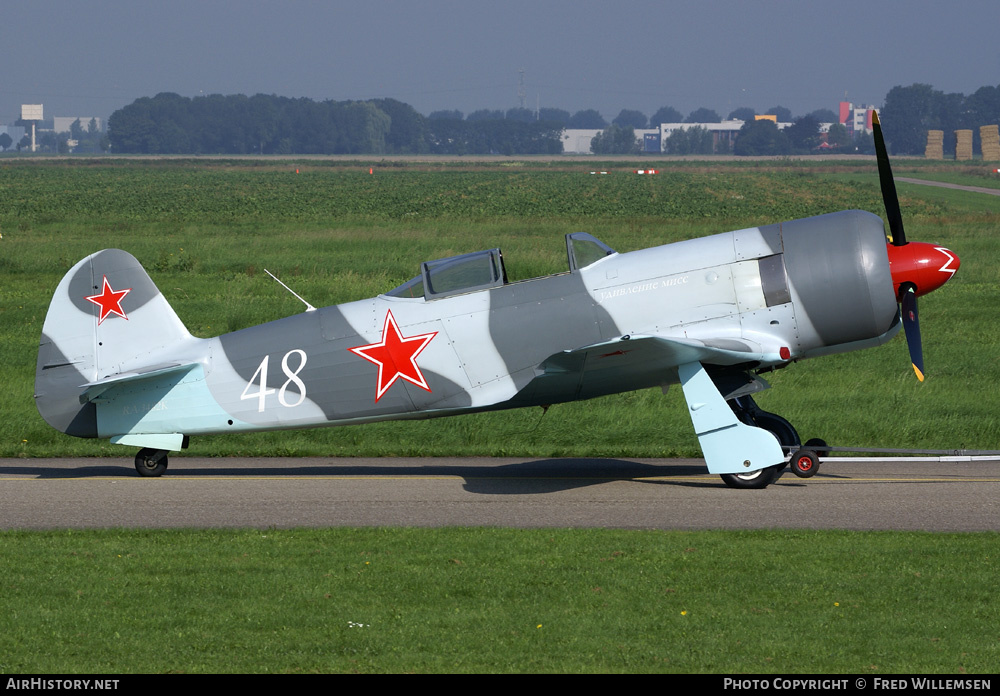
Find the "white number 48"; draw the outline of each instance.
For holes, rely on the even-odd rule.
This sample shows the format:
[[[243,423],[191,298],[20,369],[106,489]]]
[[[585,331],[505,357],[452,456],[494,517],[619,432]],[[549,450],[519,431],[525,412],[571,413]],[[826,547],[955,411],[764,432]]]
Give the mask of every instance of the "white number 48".
[[[306,364],[307,358],[305,351],[298,349],[293,349],[283,356],[281,364],[282,372],[287,378],[277,391],[279,404],[284,407],[294,407],[300,405],[306,397],[306,386],[298,376]],[[258,398],[258,412],[265,412],[266,396],[276,393],[275,389],[267,387],[269,356],[268,354],[263,359],[249,382],[241,394],[241,400]],[[298,397],[293,403],[289,403],[286,397],[288,388],[291,383],[295,385]],[[299,362],[294,371],[290,369],[288,364],[289,356],[298,355]],[[259,388],[255,391],[250,390],[255,384],[259,384]]]

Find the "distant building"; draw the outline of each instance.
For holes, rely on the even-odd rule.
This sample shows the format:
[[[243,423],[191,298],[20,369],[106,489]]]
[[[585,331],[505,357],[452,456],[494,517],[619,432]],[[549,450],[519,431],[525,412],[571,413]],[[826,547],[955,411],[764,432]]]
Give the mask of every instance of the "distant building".
[[[723,148],[729,150],[744,122],[738,120],[719,123],[666,123],[650,129],[635,129],[634,132],[641,151],[647,153],[656,153],[665,151],[665,141],[673,131],[699,127],[712,133],[714,147],[719,150],[719,144],[723,142]],[[590,142],[603,129],[566,129],[562,131],[563,154],[591,154]],[[792,124],[780,123],[777,127],[784,128]],[[659,141],[659,150],[656,146],[654,139]]]
[[[712,134],[714,151],[719,152],[731,152],[736,139],[745,122],[741,120],[729,120],[716,123],[663,123],[652,129],[635,129],[635,135],[642,151],[646,153],[666,152],[666,140],[675,131],[696,128],[704,129]],[[561,136],[564,154],[591,154],[590,141],[603,129],[564,129]],[[841,122],[845,124],[851,136],[857,130],[871,131],[871,113],[879,111],[873,107],[848,105],[852,110],[844,111],[845,102],[841,102]],[[755,120],[770,120],[776,123],[778,129],[783,130],[794,124],[789,122],[778,122],[775,115],[757,115]],[[822,143],[824,142],[831,123],[821,123],[819,128]],[[658,137],[659,150],[653,140]],[[844,118],[849,118],[851,122],[845,123]]]
[[[881,112],[873,106],[865,105],[855,105],[849,102],[839,102],[839,122],[846,127],[849,136],[853,138],[856,134],[872,132],[872,114]]]
[[[667,152],[666,141],[670,135],[679,130],[685,130],[697,127],[710,132],[713,139],[713,150],[731,151],[733,142],[745,122],[741,120],[731,120],[718,123],[667,123],[659,124],[659,128],[661,143],[661,152]]]
[[[595,136],[603,131],[603,129],[563,129],[561,136],[561,140],[563,144],[563,154],[591,154],[591,141]]]
[[[716,123],[668,123],[660,124],[661,146],[665,152],[665,141],[675,131],[698,127],[708,131],[712,134],[714,150],[718,152],[730,152],[739,133],[745,124],[744,120],[729,120]],[[787,122],[777,122],[776,117],[769,115],[755,117],[756,120],[773,120],[780,131],[794,124]]]
[[[596,135],[602,133],[604,129],[563,129],[561,139],[563,146],[563,154],[591,154],[591,142]],[[639,149],[644,152],[651,152],[647,143],[649,137],[657,137],[659,132],[657,128],[651,129],[633,129]],[[651,150],[657,153],[658,150]]]

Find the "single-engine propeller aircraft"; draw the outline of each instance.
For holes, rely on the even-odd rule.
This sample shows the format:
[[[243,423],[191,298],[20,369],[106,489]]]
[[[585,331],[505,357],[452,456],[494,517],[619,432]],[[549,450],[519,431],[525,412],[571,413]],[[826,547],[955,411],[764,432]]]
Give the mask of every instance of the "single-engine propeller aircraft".
[[[433,417],[564,402],[680,382],[708,469],[734,488],[763,488],[773,481],[791,456],[792,471],[804,477],[815,473],[819,461],[786,419],[758,408],[751,395],[769,386],[759,374],[804,359],[880,345],[904,328],[914,369],[922,381],[924,371],[915,298],[939,287],[956,273],[960,260],[945,247],[907,241],[878,117],[874,121],[878,166],[891,237],[887,243],[882,219],[864,211],[846,211],[710,236],[622,254],[586,233],[567,234],[568,273],[509,283],[499,248],[422,263],[418,277],[377,297],[302,313],[214,338],[193,338],[134,256],[119,250],[103,250],[78,262],[58,284],[43,327],[36,372],[35,397],[38,410],[50,425],[67,434],[141,448],[134,462],[140,475],[159,476],[167,469],[167,453],[185,448],[190,436]]]

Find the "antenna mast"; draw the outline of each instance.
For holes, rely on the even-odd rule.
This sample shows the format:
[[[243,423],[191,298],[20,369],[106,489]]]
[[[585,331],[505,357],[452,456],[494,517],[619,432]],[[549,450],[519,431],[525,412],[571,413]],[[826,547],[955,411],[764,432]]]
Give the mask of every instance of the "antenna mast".
[[[292,290],[272,273],[265,268],[265,272],[295,297],[305,304],[307,308],[306,311],[315,311],[316,308]]]

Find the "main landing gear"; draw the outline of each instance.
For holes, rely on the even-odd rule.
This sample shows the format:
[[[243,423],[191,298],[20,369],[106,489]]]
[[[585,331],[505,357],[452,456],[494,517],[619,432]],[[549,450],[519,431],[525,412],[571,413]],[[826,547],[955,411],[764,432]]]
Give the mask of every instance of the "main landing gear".
[[[828,445],[821,439],[810,439],[803,448],[797,432],[788,420],[774,413],[765,411],[758,406],[751,396],[747,395],[732,399],[728,402],[740,422],[766,430],[772,433],[779,442],[784,452],[793,451],[789,461],[792,472],[799,477],[807,478],[817,474],[819,461],[815,448],[823,451]],[[783,463],[745,474],[722,474],[721,478],[728,487],[745,489],[761,489],[778,480],[787,463]]]
[[[158,477],[165,473],[168,465],[167,450],[148,448],[143,448],[137,454],[135,458],[135,468],[140,475],[146,477]]]

